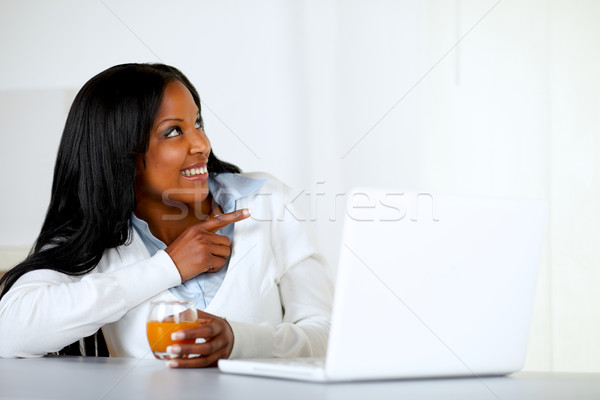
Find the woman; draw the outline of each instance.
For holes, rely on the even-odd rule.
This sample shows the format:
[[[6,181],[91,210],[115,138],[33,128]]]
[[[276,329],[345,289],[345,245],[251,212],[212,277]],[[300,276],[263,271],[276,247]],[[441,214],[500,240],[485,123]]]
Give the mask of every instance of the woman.
[[[326,350],[332,291],[323,259],[289,201],[289,189],[269,175],[257,173],[244,174],[235,166],[216,159],[203,129],[199,96],[187,78],[175,68],[159,64],[124,64],[107,69],[87,82],[75,98],[65,126],[57,158],[49,208],[41,232],[29,257],[0,280],[0,357],[28,357],[54,352],[102,329],[111,356],[145,357],[151,354],[145,334],[145,320],[150,300],[194,300],[202,321],[198,327],[175,333],[181,338],[203,338],[206,342],[172,347],[173,353],[202,355],[198,357],[168,361],[171,367],[201,367],[214,365],[219,358],[322,356]]]

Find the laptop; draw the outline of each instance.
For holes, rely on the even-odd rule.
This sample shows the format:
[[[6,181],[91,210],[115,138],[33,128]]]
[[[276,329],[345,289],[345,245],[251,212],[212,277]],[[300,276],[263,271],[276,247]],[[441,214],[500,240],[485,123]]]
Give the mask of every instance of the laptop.
[[[331,381],[505,375],[520,370],[524,364],[541,250],[544,239],[548,209],[542,200],[459,196],[365,188],[358,188],[349,193],[343,228],[327,354],[324,359],[219,360],[218,366],[221,372],[313,381]]]

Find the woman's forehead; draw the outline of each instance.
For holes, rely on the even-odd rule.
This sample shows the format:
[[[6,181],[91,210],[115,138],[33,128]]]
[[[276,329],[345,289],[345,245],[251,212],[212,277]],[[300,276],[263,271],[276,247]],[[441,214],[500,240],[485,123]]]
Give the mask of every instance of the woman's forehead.
[[[191,93],[185,85],[179,81],[172,81],[167,84],[164,89],[162,101],[157,114],[157,121],[167,118],[182,119],[189,118],[190,114],[194,119],[197,115],[199,110]]]

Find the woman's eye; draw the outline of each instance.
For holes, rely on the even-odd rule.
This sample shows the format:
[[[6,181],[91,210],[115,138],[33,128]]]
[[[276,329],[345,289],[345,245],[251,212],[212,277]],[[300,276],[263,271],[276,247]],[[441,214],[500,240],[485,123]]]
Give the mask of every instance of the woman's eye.
[[[198,118],[195,123],[195,128],[198,129],[203,128],[203,122],[201,118]]]
[[[174,137],[178,136],[182,134],[181,130],[178,128],[172,128],[171,130],[167,132],[164,136],[166,138]]]

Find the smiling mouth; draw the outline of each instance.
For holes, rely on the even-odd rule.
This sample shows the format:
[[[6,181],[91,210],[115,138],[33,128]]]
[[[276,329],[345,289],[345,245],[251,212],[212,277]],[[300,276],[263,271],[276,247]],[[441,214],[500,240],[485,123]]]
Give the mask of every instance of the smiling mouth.
[[[180,173],[182,176],[189,177],[196,176],[204,174],[206,174],[208,171],[206,166],[202,166],[204,167],[188,168],[190,169],[181,170]]]

